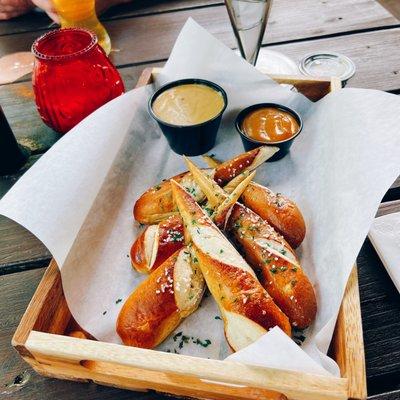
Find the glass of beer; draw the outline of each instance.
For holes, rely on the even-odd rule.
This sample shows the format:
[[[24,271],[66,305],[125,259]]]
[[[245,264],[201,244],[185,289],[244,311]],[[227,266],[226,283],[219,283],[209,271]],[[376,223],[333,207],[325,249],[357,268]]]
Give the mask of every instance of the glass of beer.
[[[107,55],[111,52],[111,43],[110,38],[106,30],[97,17],[95,9],[95,0],[53,0],[53,3],[57,12],[60,17],[61,25],[62,28],[68,27],[85,28],[90,30],[97,35],[99,45],[103,48]]]

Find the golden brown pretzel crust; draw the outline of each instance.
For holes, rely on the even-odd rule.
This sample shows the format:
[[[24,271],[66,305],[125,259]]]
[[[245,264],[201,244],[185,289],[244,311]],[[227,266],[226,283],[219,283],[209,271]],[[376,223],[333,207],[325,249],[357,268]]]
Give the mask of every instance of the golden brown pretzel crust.
[[[285,315],[274,302],[270,296],[254,276],[234,266],[217,261],[194,246],[194,250],[196,254],[210,291],[217,302],[224,310],[237,313],[251,320],[261,326],[267,331],[275,326],[279,326],[286,334],[291,335],[291,329],[289,321]]]
[[[171,188],[170,180],[166,180],[154,186],[141,195],[139,199],[135,203],[133,213],[135,220],[142,224],[150,224],[161,221],[176,211],[176,207],[173,200]],[[179,182],[189,172],[185,172],[170,178]],[[158,219],[153,216],[155,215],[161,215]]]
[[[160,222],[172,214],[177,213],[177,210],[173,200],[170,181],[172,179],[179,183],[190,172],[184,172],[174,177],[164,181],[159,184],[154,186],[141,195],[134,205],[133,214],[136,221],[143,224],[152,224]],[[225,184],[233,178],[241,174],[255,159],[261,150],[258,148],[249,152],[241,154],[233,159],[226,162],[216,167],[214,179],[221,185]]]
[[[182,218],[178,215],[174,215],[161,222],[158,226],[158,236],[154,239],[158,241],[157,250],[154,261],[150,266],[150,260],[147,260],[145,248],[145,237],[148,227],[141,233],[132,245],[130,253],[132,265],[138,272],[146,273],[150,273],[160,266],[162,263],[178,250],[184,246],[184,236]]]
[[[306,226],[302,215],[299,209],[295,203],[286,197],[280,194],[276,194],[267,188],[252,182],[248,186],[242,195],[241,198],[245,206],[249,208],[255,212],[275,228],[278,232],[284,236],[286,240],[293,248],[297,248],[303,241],[306,233]]]
[[[218,185],[223,186],[241,173],[248,167],[252,164],[260,150],[260,148],[258,148],[248,152],[240,154],[234,158],[223,163],[217,166],[215,170],[214,179]]]
[[[133,268],[142,273],[149,273],[149,266],[148,261],[146,256],[145,245],[145,236],[148,226],[137,238],[131,247],[130,252],[131,263]]]
[[[288,318],[277,306],[257,279],[249,266],[240,257],[218,229],[191,196],[178,183],[172,182],[172,188],[175,200],[182,216],[185,226],[193,241],[193,247],[196,258],[207,284],[223,315],[225,327],[227,333],[229,322],[228,314],[239,316],[241,332],[237,332],[236,336],[246,336],[246,330],[256,326],[255,330],[259,332],[261,328],[267,330],[275,326],[279,327],[290,336],[291,330]],[[228,246],[228,252],[234,254],[234,258],[239,265],[223,262],[215,256],[224,246]],[[229,343],[235,351],[239,349],[227,334],[226,336]],[[213,247],[212,255],[203,249],[209,247],[211,243]],[[208,229],[202,233],[201,229]]]
[[[177,252],[136,288],[126,301],[122,308],[118,317],[116,329],[124,344],[137,347],[148,348],[153,348],[163,341],[181,321],[181,317],[175,301],[173,286],[173,276],[175,263],[177,259]]]
[[[317,307],[314,290],[310,282],[299,264],[293,251],[283,238],[278,235],[266,222],[251,210],[236,202],[227,225],[227,230],[244,257],[259,274],[260,281],[279,307],[289,318],[292,325],[302,329],[309,326],[315,318]],[[259,239],[271,239],[280,242],[285,248],[281,251],[293,254],[294,263],[271,253],[259,244]]]

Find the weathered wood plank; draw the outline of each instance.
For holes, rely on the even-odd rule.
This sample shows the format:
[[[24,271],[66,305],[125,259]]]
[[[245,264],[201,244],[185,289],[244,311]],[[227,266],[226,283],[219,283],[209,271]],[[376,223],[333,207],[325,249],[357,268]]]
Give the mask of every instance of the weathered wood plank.
[[[359,282],[363,324],[368,384],[368,391],[370,395],[400,388],[400,350],[398,345],[400,338],[400,305],[398,292],[368,238],[364,243],[357,260],[359,272]],[[400,211],[400,200],[381,204],[377,214],[378,216]],[[381,397],[378,395],[371,398],[378,399],[396,399],[390,394]]]
[[[120,5],[112,8],[100,16],[102,21],[153,14],[207,6],[211,6],[224,3],[218,0],[175,0],[171,1],[157,0],[136,0],[129,3]],[[52,22],[50,18],[45,13],[32,11],[33,12],[11,20],[5,21],[0,24],[0,36],[31,31],[35,31],[48,29]]]
[[[394,201],[382,203],[379,208],[377,214],[378,217],[383,215],[392,213],[400,211],[400,200],[394,200]]]
[[[380,394],[369,397],[368,398],[368,399],[373,400],[396,400],[400,399],[400,390],[395,390],[397,391],[393,391],[386,393]]]
[[[44,265],[50,260],[51,255],[45,246],[33,235],[27,230],[14,222],[3,216],[0,216],[0,244],[0,275],[25,269],[29,269]]]
[[[39,375],[33,371],[13,349],[11,345],[11,338],[43,274],[45,267],[38,270],[28,271],[0,277],[0,307],[1,311],[0,336],[0,354],[2,355],[0,369],[0,398],[7,400],[26,400],[39,399],[44,400],[63,399],[67,400],[73,397],[76,400],[96,400],[100,399],[109,400],[114,399],[161,400],[167,398],[153,393],[135,393],[122,390],[95,385],[49,379]]]
[[[400,2],[397,0],[377,0],[378,2],[397,18],[399,19],[400,17]]]
[[[353,0],[346,2],[339,0],[326,1],[312,0],[303,3],[302,7],[298,7],[296,0],[291,0],[284,2],[277,2],[272,11],[263,42],[270,44],[335,34],[344,32],[398,25],[399,21],[374,0]],[[113,20],[105,21],[105,25],[110,34],[114,48],[121,50],[113,54],[113,58],[116,64],[120,65],[164,59],[168,56],[179,31],[188,17],[192,17],[210,32],[230,46],[237,46],[234,37],[224,4],[210,8],[202,8]],[[0,45],[0,55],[6,54],[16,51],[26,51],[40,32],[32,31],[15,36],[11,35],[3,36]]]
[[[350,57],[356,65],[356,75],[348,82],[348,87],[355,87],[385,90],[394,90],[400,88],[400,66],[399,62],[400,54],[400,28],[387,30],[370,32],[338,37],[310,41],[277,46],[271,47],[275,50],[280,51],[292,58],[293,60],[298,61],[307,53],[321,51],[334,51],[342,53]]]

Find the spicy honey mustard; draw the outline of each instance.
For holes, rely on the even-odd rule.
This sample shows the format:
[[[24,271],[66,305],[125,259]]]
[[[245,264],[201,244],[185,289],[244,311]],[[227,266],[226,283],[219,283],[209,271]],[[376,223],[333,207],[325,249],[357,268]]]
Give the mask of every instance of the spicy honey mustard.
[[[247,136],[252,139],[263,142],[277,142],[288,139],[296,134],[299,129],[299,124],[294,116],[288,112],[274,107],[263,107],[250,112],[244,119],[242,125],[242,129]]]
[[[221,112],[225,105],[224,98],[220,92],[204,84],[183,84],[166,90],[159,95],[154,101],[152,105],[152,109],[155,115],[161,120],[167,123],[174,125],[186,126],[195,125],[211,120]]]

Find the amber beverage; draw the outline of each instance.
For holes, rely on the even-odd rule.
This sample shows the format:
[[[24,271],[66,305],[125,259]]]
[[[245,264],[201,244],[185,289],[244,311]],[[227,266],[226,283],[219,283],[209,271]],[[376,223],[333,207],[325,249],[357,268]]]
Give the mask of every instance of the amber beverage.
[[[97,17],[95,9],[95,0],[53,0],[53,3],[60,18],[62,28],[69,27],[85,28],[94,32],[97,36],[99,45],[103,48],[107,55],[111,52],[111,43],[110,38],[106,30]]]

